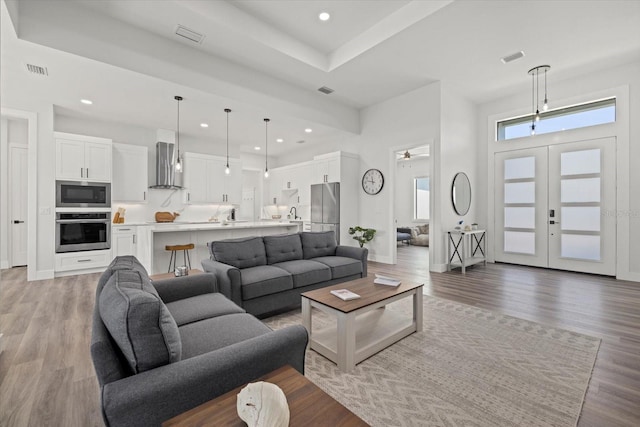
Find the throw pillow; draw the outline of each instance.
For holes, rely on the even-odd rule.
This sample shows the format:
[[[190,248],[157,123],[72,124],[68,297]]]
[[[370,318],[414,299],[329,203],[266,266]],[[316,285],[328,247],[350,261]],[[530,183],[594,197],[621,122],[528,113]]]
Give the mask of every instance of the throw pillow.
[[[135,374],[181,360],[182,345],[177,325],[167,308],[161,300],[151,282],[138,271],[132,270],[116,270],[105,285],[99,297],[99,309],[102,320],[110,334],[120,349],[131,369]]]
[[[419,234],[429,234],[429,226],[427,223],[426,225],[422,225],[418,226]]]

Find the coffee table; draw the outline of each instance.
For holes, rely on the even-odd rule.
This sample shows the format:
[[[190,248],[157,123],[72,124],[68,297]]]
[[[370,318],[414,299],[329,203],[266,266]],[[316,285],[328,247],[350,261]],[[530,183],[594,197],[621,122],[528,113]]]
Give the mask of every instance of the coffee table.
[[[423,315],[422,294],[423,284],[402,282],[398,287],[374,284],[374,277],[367,277],[311,291],[302,293],[302,321],[309,334],[309,347],[335,363],[341,371],[348,372],[357,364],[410,334],[422,331]],[[337,318],[337,327],[319,330],[312,330],[312,308],[316,308]],[[386,305],[407,297],[413,297],[413,316],[404,316],[400,313],[385,309]],[[358,299],[345,301],[331,294],[330,290],[347,289],[359,295]]]
[[[170,273],[162,273],[151,275],[149,276],[151,280],[161,280],[173,278],[177,278],[173,272],[168,272]],[[193,275],[205,273],[201,270],[197,269],[191,269],[189,270],[188,271],[188,275]]]
[[[295,370],[295,369],[288,365],[263,376],[255,381],[266,381],[278,385],[286,395],[290,411],[290,426],[336,426],[351,427],[368,426],[368,424],[358,417]],[[237,395],[244,385],[169,420],[163,423],[162,427],[211,426],[247,426],[237,415]]]

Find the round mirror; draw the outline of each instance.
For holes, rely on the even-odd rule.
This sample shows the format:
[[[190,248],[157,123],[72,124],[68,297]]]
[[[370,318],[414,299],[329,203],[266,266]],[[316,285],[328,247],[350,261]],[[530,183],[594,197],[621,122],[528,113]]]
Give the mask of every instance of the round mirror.
[[[456,213],[461,216],[466,215],[469,211],[471,200],[471,189],[470,182],[466,174],[462,172],[458,172],[454,177],[452,185],[451,195],[453,207]]]

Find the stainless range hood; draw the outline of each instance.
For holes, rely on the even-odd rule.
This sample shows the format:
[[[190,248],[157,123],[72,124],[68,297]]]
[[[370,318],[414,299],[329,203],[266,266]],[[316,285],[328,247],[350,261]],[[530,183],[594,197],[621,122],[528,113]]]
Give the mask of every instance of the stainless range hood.
[[[182,189],[182,187],[175,185],[175,173],[174,150],[174,144],[165,142],[157,142],[156,147],[156,185],[150,186],[151,189]]]

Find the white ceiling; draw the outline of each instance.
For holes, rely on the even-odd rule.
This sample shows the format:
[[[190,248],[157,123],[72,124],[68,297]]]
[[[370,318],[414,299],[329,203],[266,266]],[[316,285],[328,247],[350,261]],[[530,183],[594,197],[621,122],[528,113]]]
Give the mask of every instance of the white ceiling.
[[[268,150],[276,155],[301,147],[294,142],[304,138],[311,145],[344,138],[359,132],[359,109],[440,80],[454,86],[477,104],[529,89],[528,68],[550,63],[549,85],[551,94],[555,82],[640,58],[640,1],[533,1],[450,1],[363,1],[315,1],[87,0],[6,1],[12,21],[2,0],[2,92],[11,94],[34,90],[51,100],[67,114],[85,115],[153,128],[175,128],[175,94],[183,95],[181,130],[197,138],[225,139],[224,107],[233,108],[230,125],[231,140],[239,141],[242,151],[252,151],[256,141],[264,141],[264,117],[271,117],[269,136],[286,139]],[[202,44],[195,44],[173,34],[179,24],[206,35]],[[45,78],[31,76],[24,67],[27,62],[48,67],[50,75]],[[522,50],[526,57],[509,64],[501,64],[500,57]],[[321,11],[332,13],[330,22],[319,22],[316,15]],[[336,92],[327,96],[316,91],[321,86],[331,87]],[[95,103],[89,108],[78,103],[79,98],[91,98]],[[211,125],[207,130],[198,126],[203,120]],[[303,133],[306,126],[315,129],[311,135]],[[17,26],[17,37],[13,31],[11,21]]]

